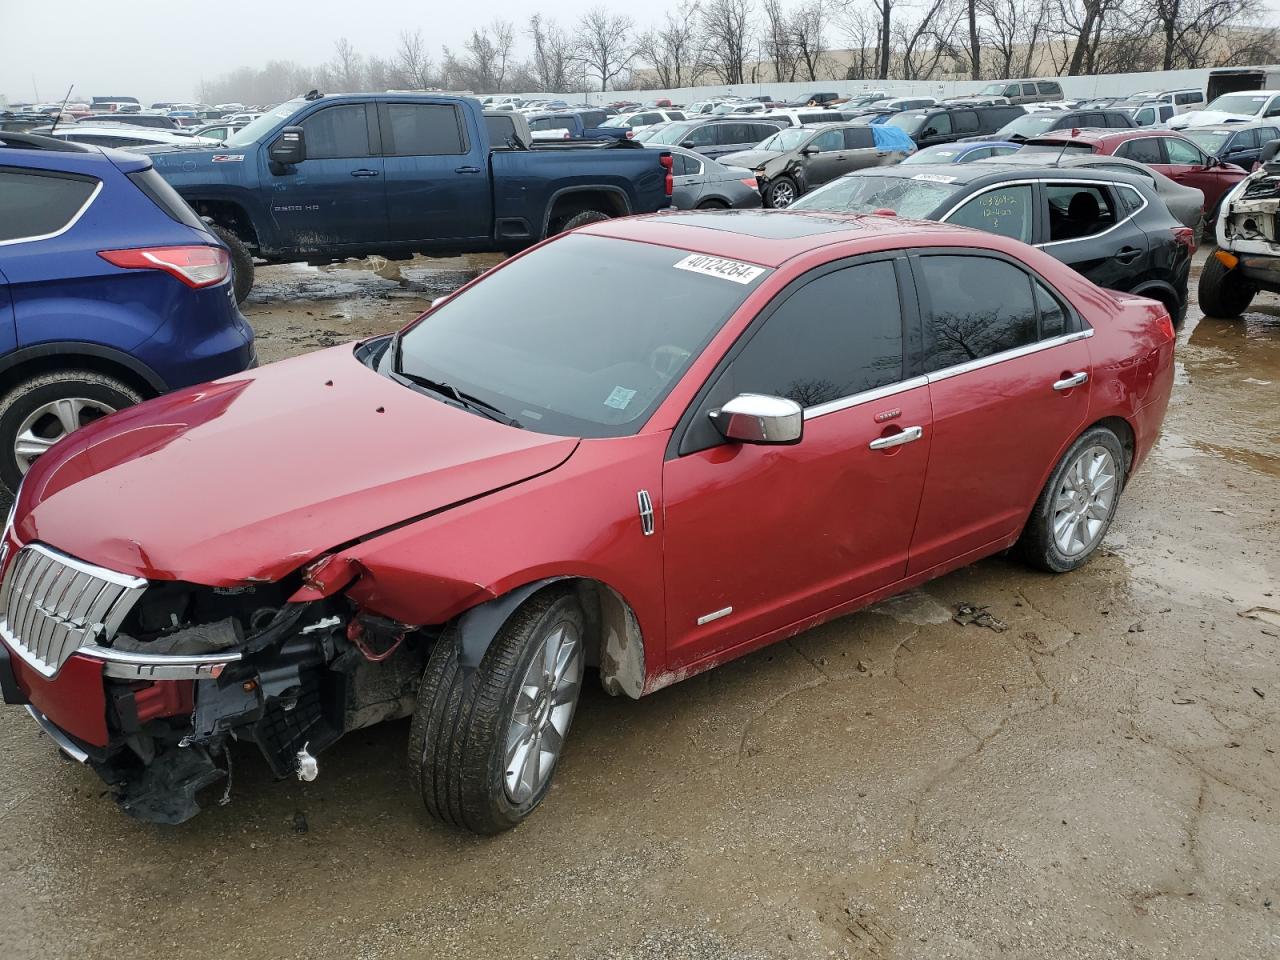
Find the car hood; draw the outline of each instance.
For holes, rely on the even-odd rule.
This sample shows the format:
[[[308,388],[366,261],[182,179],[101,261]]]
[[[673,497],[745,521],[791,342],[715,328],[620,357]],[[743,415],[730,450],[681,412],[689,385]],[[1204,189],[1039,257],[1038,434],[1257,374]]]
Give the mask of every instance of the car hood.
[[[773,151],[757,150],[735,152],[717,158],[720,163],[752,170],[765,165],[784,156],[784,153]]]
[[[1231,122],[1248,122],[1257,120],[1258,116],[1217,111],[1190,111],[1170,118],[1168,122],[1169,128],[1174,129]]]
[[[478,497],[556,468],[572,454],[579,441],[505,426],[397,384],[362,365],[348,344],[165,396],[121,412],[78,431],[35,463],[24,482],[19,501],[17,535],[24,543],[37,540],[92,563],[124,573],[220,586],[277,579],[335,546]]]

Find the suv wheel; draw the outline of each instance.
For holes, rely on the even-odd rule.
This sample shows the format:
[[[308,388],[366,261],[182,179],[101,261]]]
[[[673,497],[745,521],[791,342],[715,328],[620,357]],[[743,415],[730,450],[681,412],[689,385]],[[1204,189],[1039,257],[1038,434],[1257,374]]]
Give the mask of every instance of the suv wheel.
[[[236,303],[243,303],[253,287],[255,269],[252,255],[248,248],[234,232],[215,223],[209,226],[215,234],[229,249],[232,261],[232,280]]]
[[[1257,288],[1235,270],[1227,267],[1214,254],[1207,259],[1201,272],[1198,285],[1198,297],[1200,306],[1205,315],[1222,318],[1231,318],[1239,316],[1247,310],[1256,292]]]
[[[0,482],[11,491],[15,490],[32,463],[57,442],[75,430],[120,409],[140,402],[142,398],[134,389],[111,377],[87,370],[70,370],[40,374],[19,384],[0,400]]]
[[[790,206],[798,196],[798,191],[795,183],[789,177],[781,176],[769,182],[765,198],[770,207],[781,209]]]
[[[500,629],[474,674],[467,677],[458,662],[456,630],[449,628],[434,647],[418,693],[409,742],[409,770],[429,814],[443,822],[482,834],[493,834],[516,826],[539,805],[549,788],[578,701],[585,660],[585,618],[573,591],[553,588],[534,596],[516,611]]]

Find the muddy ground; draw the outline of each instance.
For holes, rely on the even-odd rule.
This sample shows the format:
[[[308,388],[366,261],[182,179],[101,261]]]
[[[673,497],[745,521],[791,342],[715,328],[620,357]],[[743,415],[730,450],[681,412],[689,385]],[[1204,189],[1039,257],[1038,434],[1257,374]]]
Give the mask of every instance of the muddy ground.
[[[405,783],[406,722],[361,732],[322,756],[316,783],[274,782],[250,750],[238,751],[232,802],[175,829],[140,825],[121,816],[91,773],[65,761],[20,709],[0,712],[0,957],[19,958],[336,958],[503,957],[660,958],[785,957],[1255,958],[1280,956],[1280,482],[1280,301],[1267,296],[1241,323],[1201,319],[1195,308],[1180,335],[1178,381],[1163,440],[1127,492],[1103,553],[1078,573],[1052,578],[994,558],[878,608],[839,621],[635,703],[587,693],[554,787],[543,809],[518,830],[490,840],[457,834],[428,821]],[[266,360],[392,328],[485,263],[412,263],[400,283],[363,269],[270,268],[247,308]],[[1009,628],[1003,632],[951,621],[960,602],[984,605]]]

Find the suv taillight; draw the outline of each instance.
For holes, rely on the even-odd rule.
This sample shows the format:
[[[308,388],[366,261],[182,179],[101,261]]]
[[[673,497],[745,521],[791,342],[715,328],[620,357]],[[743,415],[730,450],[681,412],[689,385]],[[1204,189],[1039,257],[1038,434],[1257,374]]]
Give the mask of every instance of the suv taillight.
[[[132,269],[159,269],[174,276],[190,287],[200,288],[216,285],[226,279],[230,272],[230,258],[228,253],[221,248],[201,245],[191,245],[99,251],[99,256],[116,266]]]
[[[673,179],[673,157],[670,153],[665,153],[660,156],[660,162],[665,170],[665,190],[666,196],[671,197],[673,193],[674,184]]]

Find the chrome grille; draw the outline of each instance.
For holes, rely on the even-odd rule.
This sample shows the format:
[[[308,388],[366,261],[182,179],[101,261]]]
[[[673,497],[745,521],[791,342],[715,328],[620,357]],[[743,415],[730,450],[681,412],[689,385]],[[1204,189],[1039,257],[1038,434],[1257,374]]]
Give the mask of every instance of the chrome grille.
[[[148,581],[87,564],[38,543],[23,547],[13,559],[0,587],[0,635],[22,660],[46,677],[53,677],[72,654],[83,645],[110,641],[146,587]]]

